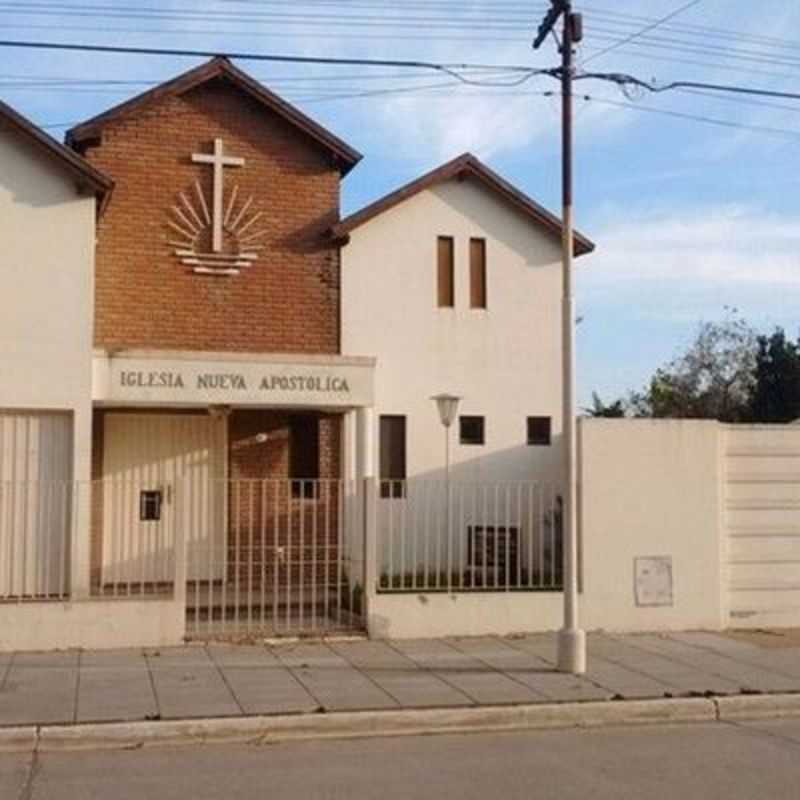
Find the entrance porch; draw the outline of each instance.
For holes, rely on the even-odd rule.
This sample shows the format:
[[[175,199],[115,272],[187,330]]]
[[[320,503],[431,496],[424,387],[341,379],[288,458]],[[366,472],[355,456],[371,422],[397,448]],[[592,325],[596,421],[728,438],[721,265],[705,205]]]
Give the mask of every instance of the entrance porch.
[[[344,480],[344,414],[309,410],[241,409],[182,410],[106,409],[95,411],[91,551],[91,592],[97,596],[159,595],[172,592],[179,547],[185,554],[187,635],[196,636],[258,632],[278,634],[359,628],[363,579],[354,572],[352,539],[353,487]]]
[[[314,356],[220,356],[213,354],[130,353],[94,359],[97,393],[93,418],[90,577],[92,594],[112,597],[171,593],[182,571],[179,592],[185,593],[188,635],[315,632],[360,626],[361,566],[354,561],[355,508],[349,510],[356,482],[370,448],[370,425],[356,423],[372,399],[372,360]],[[186,556],[176,564],[176,553]]]

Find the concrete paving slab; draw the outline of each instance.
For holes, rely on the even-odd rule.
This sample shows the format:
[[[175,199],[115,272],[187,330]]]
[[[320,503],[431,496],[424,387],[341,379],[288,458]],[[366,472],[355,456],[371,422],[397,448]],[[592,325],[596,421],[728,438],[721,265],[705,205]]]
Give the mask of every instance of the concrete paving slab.
[[[240,707],[247,715],[310,712],[320,709],[319,703],[280,661],[277,657],[262,646],[243,646],[209,645],[208,650],[210,657],[217,665]]]
[[[82,656],[81,651],[75,650],[67,651],[39,652],[18,652],[14,654],[14,666],[35,669],[68,668],[76,668]]]
[[[732,656],[752,654],[757,653],[759,649],[754,644],[741,641],[717,633],[702,631],[690,631],[686,632],[672,632],[668,635],[674,640],[713,650],[720,653]]]
[[[365,675],[324,644],[301,644],[275,647],[273,651],[277,657],[293,674],[325,710],[345,710],[394,708],[399,705],[396,699],[377,686]]]
[[[165,666],[202,665],[209,663],[205,645],[192,645],[190,646],[160,648],[143,650],[149,663]]]
[[[540,659],[554,668],[557,662],[557,639],[556,634],[552,634],[529,634],[522,636],[505,637],[504,641],[513,646],[535,655]]]
[[[151,719],[157,716],[158,708],[145,656],[141,650],[121,650],[84,653],[81,659],[77,709],[77,722],[118,721]]]
[[[718,676],[735,684],[739,691],[774,691],[779,692],[790,691],[796,687],[796,681],[773,672],[747,665],[720,654],[709,652],[671,638],[667,635],[645,635],[634,637],[633,645],[642,647],[670,658],[687,666]]]
[[[428,671],[420,669],[415,663],[385,643],[376,641],[364,641],[362,642],[330,643],[330,648],[368,676],[372,681],[397,700],[401,706],[410,708],[453,707],[472,705],[472,699]]]
[[[656,678],[638,671],[634,664],[620,663],[612,654],[616,653],[614,641],[604,634],[590,634],[587,638],[588,677],[600,685],[613,691],[614,695],[627,699],[642,699],[663,697],[675,693],[675,687]]]
[[[209,642],[205,649],[212,661],[219,667],[223,669],[234,668],[260,667],[267,663],[276,663],[276,659],[269,648],[262,644],[240,645],[217,642]]]
[[[82,651],[80,663],[82,669],[105,668],[118,668],[122,670],[133,668],[137,669],[146,666],[145,653],[141,648],[127,648],[123,649],[92,651]]]
[[[177,648],[156,656],[147,652],[146,657],[154,688],[160,716],[165,719],[194,718],[241,715],[242,711],[233,694],[224,681],[217,667],[210,659],[204,648]]]
[[[670,633],[672,639],[725,656],[736,661],[783,676],[792,688],[787,690],[796,691],[800,690],[800,648],[768,648],[760,647],[755,644],[734,639],[724,635],[703,632]]]
[[[11,664],[0,692],[0,726],[10,726],[37,723],[71,723],[75,721],[76,700],[79,670],[79,653],[75,651],[51,653],[18,653]]]
[[[532,667],[523,667],[507,670],[508,674],[527,685],[536,692],[548,700],[563,702],[573,702],[610,699],[614,692],[606,688],[598,686],[586,677],[578,677],[558,672],[554,669],[555,655],[555,646],[550,642],[545,641],[542,636],[505,639],[503,641],[507,646],[523,654],[524,658],[536,658],[538,666]]]
[[[676,696],[682,696],[711,692],[719,694],[734,694],[739,692],[740,688],[737,683],[683,663],[663,655],[633,644],[634,635],[621,636],[604,635],[594,637],[592,644],[595,654],[638,673],[646,675],[670,687],[670,692]]]
[[[477,704],[531,703],[542,699],[541,695],[531,690],[530,686],[494,669],[484,662],[454,647],[445,641],[406,640],[392,643],[394,647],[423,668],[430,671],[468,696]]]
[[[673,688],[664,683],[653,678],[636,672],[609,661],[599,656],[589,656],[588,669],[586,676],[589,680],[613,693],[614,697],[618,699],[644,699],[665,697],[673,692]]]

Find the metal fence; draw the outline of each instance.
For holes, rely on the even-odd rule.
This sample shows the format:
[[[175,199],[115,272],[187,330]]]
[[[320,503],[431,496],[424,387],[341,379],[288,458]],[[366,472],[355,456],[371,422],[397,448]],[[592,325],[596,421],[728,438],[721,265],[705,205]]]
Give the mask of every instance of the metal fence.
[[[75,488],[73,483],[62,481],[1,481],[0,486],[0,601],[34,601],[64,599],[70,594],[70,559],[71,535]]]
[[[384,482],[336,480],[210,480],[201,474],[145,484],[109,479],[92,482],[0,482],[0,601],[62,600],[73,596],[71,569],[80,551],[80,595],[101,598],[172,597],[186,602],[187,635],[194,637],[249,634],[279,635],[354,630],[364,626],[366,573],[378,592],[557,591],[562,586],[561,499],[555,486],[534,482],[452,483],[418,480]]]
[[[259,633],[279,635],[302,633],[322,633],[361,627],[363,611],[363,581],[362,530],[359,524],[361,503],[356,484],[336,479],[312,480],[237,480],[188,485],[182,515],[187,524],[187,634],[194,636]],[[228,525],[204,527],[203,520],[225,519]]]
[[[411,479],[406,481],[384,481],[379,484],[376,516],[377,536],[378,592],[424,592],[511,591],[560,590],[562,586],[562,500],[555,487],[535,482],[449,483]]]

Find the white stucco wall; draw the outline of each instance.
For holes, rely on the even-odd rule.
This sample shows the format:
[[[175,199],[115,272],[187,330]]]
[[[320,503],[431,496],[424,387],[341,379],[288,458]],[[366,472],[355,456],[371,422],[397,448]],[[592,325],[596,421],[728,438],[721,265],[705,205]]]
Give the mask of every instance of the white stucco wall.
[[[716,422],[671,420],[582,420],[580,426],[580,504],[583,588],[581,603],[583,624],[587,629],[646,630],[702,628],[718,629],[725,624],[725,595],[722,580],[722,523],[720,427]],[[634,559],[648,557],[669,557],[672,563],[673,597],[671,606],[644,606],[636,604]]]
[[[715,422],[654,420],[581,420],[579,427],[580,454],[579,479],[581,571],[580,624],[585,630],[634,631],[698,629],[720,629],[728,625],[728,593],[725,578],[725,534],[723,508],[722,427]],[[369,633],[379,637],[429,637],[447,635],[474,635],[557,630],[564,621],[561,592],[481,592],[449,595],[445,593],[380,594],[369,598]],[[672,598],[665,605],[643,605],[636,592],[636,558],[670,558],[672,573]]]
[[[73,476],[77,480],[90,478],[93,281],[95,217],[95,198],[77,194],[74,180],[56,163],[16,135],[0,127],[0,234],[3,243],[0,258],[0,297],[3,303],[0,318],[0,409],[17,409],[69,411],[73,413],[75,452]]]
[[[379,414],[399,414],[407,416],[407,467],[409,477],[441,479],[444,456],[443,431],[431,395],[445,392],[462,396],[459,415],[485,415],[485,446],[459,446],[457,423],[451,431],[453,477],[455,481],[555,478],[560,436],[560,242],[472,180],[452,180],[418,194],[352,231],[350,243],[342,248],[342,352],[376,355],[375,447]],[[437,308],[437,236],[453,236],[455,243],[455,308]],[[469,238],[485,237],[487,255],[488,309],[469,308]],[[552,416],[554,445],[530,447],[526,443],[526,416]]]
[[[97,600],[78,602],[53,602],[22,604],[0,604],[0,652],[27,650],[49,650],[74,648],[99,649],[169,646],[182,645],[185,631],[185,608],[183,600],[125,600]]]

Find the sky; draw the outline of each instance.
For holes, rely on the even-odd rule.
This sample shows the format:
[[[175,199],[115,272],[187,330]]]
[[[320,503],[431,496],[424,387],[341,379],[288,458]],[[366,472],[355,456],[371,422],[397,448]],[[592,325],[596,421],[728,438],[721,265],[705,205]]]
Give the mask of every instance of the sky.
[[[584,406],[597,391],[606,402],[643,386],[656,368],[675,356],[691,341],[701,320],[720,320],[731,307],[760,331],[782,326],[794,337],[800,331],[800,100],[680,90],[624,94],[614,82],[586,78],[576,88],[575,200],[577,227],[597,243],[596,253],[578,260],[578,392]],[[352,58],[419,60],[436,63],[499,65],[495,70],[459,70],[470,84],[431,71],[355,66],[303,66],[240,61],[236,63],[361,151],[365,158],[343,183],[343,213],[348,213],[468,149],[546,207],[560,211],[560,100],[547,94],[559,87],[550,76],[534,76],[515,86],[522,74],[503,67],[556,67],[559,57],[552,39],[534,53],[530,44],[547,4],[544,0],[159,0],[0,0],[4,39]],[[576,53],[579,71],[630,74],[661,86],[682,80],[794,92],[800,72],[800,4],[793,0],[694,0],[574,0],[574,10],[584,12],[584,40]],[[74,53],[0,47],[0,97],[61,139],[66,128],[201,62],[199,58]]]

